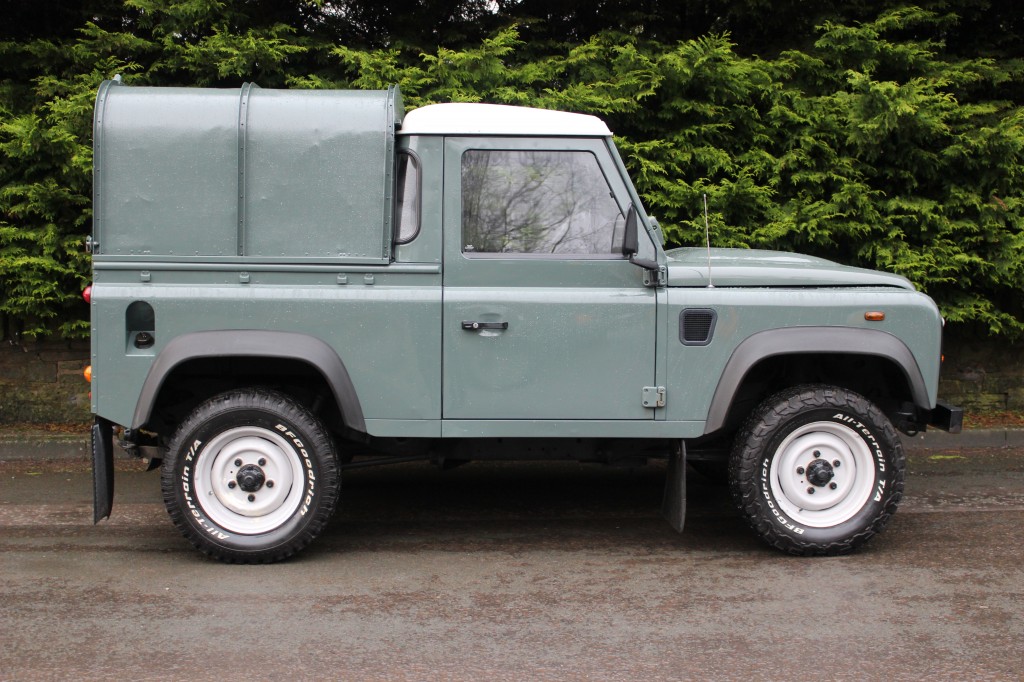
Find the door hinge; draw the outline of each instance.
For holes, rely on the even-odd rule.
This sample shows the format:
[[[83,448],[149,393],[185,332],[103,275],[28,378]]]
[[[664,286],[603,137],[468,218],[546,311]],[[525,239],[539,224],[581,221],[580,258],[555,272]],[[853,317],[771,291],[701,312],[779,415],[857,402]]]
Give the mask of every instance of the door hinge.
[[[665,407],[666,391],[665,387],[660,386],[656,387],[642,387],[642,403],[644,408],[656,408]]]
[[[644,270],[643,279],[644,285],[647,287],[661,287],[667,285],[667,268],[664,266],[659,266],[658,271]]]

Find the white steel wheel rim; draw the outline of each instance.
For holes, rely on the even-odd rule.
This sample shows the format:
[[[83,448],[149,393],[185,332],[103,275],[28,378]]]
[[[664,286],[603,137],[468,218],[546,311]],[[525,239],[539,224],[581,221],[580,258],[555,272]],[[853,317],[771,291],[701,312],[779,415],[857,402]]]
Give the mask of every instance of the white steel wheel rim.
[[[870,499],[875,483],[875,466],[873,454],[867,443],[852,428],[833,422],[813,422],[799,428],[787,436],[777,450],[770,469],[770,484],[772,493],[781,510],[797,523],[807,527],[828,528],[846,522],[858,513]],[[819,484],[811,479],[812,467],[818,467],[819,476],[825,468],[820,462],[826,463],[831,476],[827,483]]]
[[[248,426],[228,430],[218,435],[208,443],[199,458],[194,477],[195,492],[198,502],[210,520],[225,530],[244,535],[254,535],[274,530],[290,519],[298,509],[302,501],[304,475],[302,462],[286,439],[274,432],[260,427]],[[255,491],[240,484],[240,472],[247,467],[257,467],[265,480]]]

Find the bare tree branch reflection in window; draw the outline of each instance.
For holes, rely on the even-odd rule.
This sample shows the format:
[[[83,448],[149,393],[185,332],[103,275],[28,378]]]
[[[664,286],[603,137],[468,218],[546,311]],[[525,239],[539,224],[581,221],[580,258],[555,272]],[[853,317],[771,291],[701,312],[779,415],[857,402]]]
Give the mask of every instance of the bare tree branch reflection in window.
[[[594,155],[588,152],[553,151],[469,150],[462,156],[462,218],[464,251],[490,253],[576,254],[615,254],[621,251],[623,217]]]

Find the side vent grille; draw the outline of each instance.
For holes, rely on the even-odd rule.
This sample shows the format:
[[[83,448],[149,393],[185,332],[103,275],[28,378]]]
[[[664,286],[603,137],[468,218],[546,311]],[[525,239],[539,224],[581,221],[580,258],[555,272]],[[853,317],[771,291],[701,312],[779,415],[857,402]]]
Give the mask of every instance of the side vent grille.
[[[683,345],[694,346],[702,346],[707,345],[711,342],[717,319],[717,311],[710,309],[687,309],[680,312],[679,329],[680,340]]]

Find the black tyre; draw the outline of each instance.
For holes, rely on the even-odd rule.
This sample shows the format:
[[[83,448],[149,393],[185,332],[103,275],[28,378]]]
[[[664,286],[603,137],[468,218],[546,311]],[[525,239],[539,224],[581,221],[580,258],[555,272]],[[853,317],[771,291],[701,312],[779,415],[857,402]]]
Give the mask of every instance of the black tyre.
[[[772,546],[796,555],[836,555],[850,552],[881,531],[898,506],[904,488],[905,458],[899,437],[891,423],[873,403],[851,391],[826,385],[796,387],[776,394],[761,404],[738,434],[729,462],[730,486],[735,503],[757,533]]]
[[[265,563],[287,559],[310,543],[322,530],[333,513],[340,487],[337,460],[332,440],[316,418],[300,404],[284,394],[264,389],[245,389],[223,393],[198,406],[176,431],[162,465],[161,481],[165,506],[173,522],[192,544],[207,555],[226,562]]]

